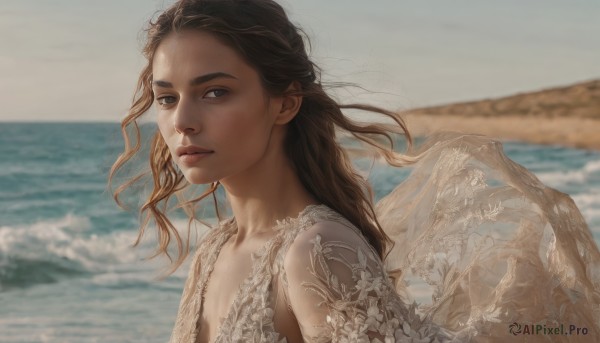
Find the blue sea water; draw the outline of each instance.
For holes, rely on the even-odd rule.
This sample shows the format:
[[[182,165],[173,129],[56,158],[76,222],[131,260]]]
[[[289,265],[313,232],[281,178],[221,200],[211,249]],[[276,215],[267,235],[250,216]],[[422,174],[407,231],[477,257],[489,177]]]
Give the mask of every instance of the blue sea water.
[[[167,279],[161,281],[154,279],[168,262],[164,259],[145,260],[156,248],[155,236],[149,233],[137,248],[130,247],[137,236],[138,215],[118,209],[106,188],[107,175],[112,163],[123,147],[118,124],[98,123],[2,123],[0,127],[0,342],[167,342],[174,321],[187,269],[187,264]],[[572,196],[589,225],[596,242],[600,243],[600,152],[554,146],[544,146],[515,142],[504,142],[504,150],[509,157],[532,171],[546,184]],[[386,167],[374,170],[372,180],[377,198],[383,196],[408,175],[409,169],[400,170]],[[175,220],[176,225],[184,228],[185,220]]]

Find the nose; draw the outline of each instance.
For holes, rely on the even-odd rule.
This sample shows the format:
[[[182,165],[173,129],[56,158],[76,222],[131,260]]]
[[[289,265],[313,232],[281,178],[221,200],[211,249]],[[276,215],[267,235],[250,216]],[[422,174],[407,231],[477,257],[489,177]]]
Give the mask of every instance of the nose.
[[[194,105],[193,101],[186,99],[182,97],[179,101],[173,117],[173,124],[175,129],[178,133],[189,134],[198,134],[201,130],[201,124],[200,120],[199,109]]]

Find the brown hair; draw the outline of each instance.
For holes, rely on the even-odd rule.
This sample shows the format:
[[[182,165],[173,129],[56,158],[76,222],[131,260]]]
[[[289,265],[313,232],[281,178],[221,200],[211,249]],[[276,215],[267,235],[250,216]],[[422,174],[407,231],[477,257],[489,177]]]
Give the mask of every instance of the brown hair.
[[[146,42],[143,52],[148,61],[139,78],[132,105],[121,127],[125,142],[125,150],[118,158],[110,171],[109,186],[117,172],[141,150],[140,133],[137,121],[153,105],[154,97],[151,86],[153,56],[158,45],[169,33],[184,30],[198,30],[211,33],[238,52],[259,73],[263,86],[273,96],[283,95],[291,82],[298,82],[301,89],[297,94],[303,97],[302,105],[294,119],[289,123],[284,147],[304,187],[320,202],[340,213],[359,229],[383,259],[390,241],[377,220],[373,206],[373,192],[368,181],[355,171],[347,152],[336,139],[337,133],[344,133],[357,139],[375,155],[384,158],[390,165],[401,166],[414,162],[410,157],[394,152],[394,134],[404,134],[410,150],[412,139],[401,117],[396,113],[364,104],[339,104],[326,93],[320,79],[320,70],[311,60],[306,51],[304,39],[309,40],[302,30],[291,23],[282,7],[272,0],[181,0],[160,14],[156,20],[149,23]],[[168,201],[173,195],[189,186],[181,173],[174,167],[170,153],[160,133],[156,131],[150,149],[150,169],[153,185],[151,193],[139,209],[144,218],[134,246],[138,244],[149,221],[153,219],[157,223],[160,246],[152,258],[163,252],[173,262],[167,251],[172,236],[176,238],[179,254],[170,272],[177,269],[186,258],[189,248],[190,226],[195,217],[192,205],[212,194],[219,217],[215,194],[219,182],[214,183],[200,196],[186,202],[180,202],[180,206],[187,206],[189,219],[188,238],[184,243],[166,214]],[[344,115],[344,109],[351,109],[375,112],[393,120],[394,125],[357,122]],[[144,176],[140,175],[122,184],[113,192],[115,200],[121,206],[120,194]],[[133,142],[129,133],[132,129],[134,134]]]

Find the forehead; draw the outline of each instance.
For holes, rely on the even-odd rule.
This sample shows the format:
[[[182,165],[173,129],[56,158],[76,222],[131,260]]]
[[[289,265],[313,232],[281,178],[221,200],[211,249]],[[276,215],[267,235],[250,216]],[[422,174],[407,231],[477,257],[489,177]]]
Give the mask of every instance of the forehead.
[[[212,34],[201,31],[186,30],[181,32],[174,32],[168,35],[158,46],[153,57],[152,66],[153,78],[163,80],[176,78],[192,79],[202,74],[217,72],[224,72],[240,78],[257,78],[257,73],[234,49],[223,43]]]

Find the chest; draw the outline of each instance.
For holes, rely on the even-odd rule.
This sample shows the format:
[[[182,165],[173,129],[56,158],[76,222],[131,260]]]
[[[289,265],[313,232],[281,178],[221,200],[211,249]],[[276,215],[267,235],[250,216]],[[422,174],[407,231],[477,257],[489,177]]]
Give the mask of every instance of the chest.
[[[234,315],[249,309],[255,298],[267,296],[270,309],[274,310],[273,321],[275,331],[288,338],[288,343],[301,341],[298,325],[284,298],[282,289],[277,278],[273,278],[268,284],[262,277],[255,277],[263,271],[254,264],[259,263],[263,260],[259,257],[254,259],[252,254],[265,249],[269,239],[255,241],[245,246],[234,249],[229,239],[221,248],[209,274],[208,279],[204,286],[204,299],[199,318],[196,342],[214,342],[217,336],[224,334],[219,331],[232,331],[230,325],[241,325],[247,315],[236,319]],[[265,309],[265,305],[251,310],[252,315]]]
[[[230,248],[230,244],[227,241],[221,249],[211,271],[209,273],[209,277],[204,287],[204,296],[201,315],[199,321],[199,329],[197,342],[212,342],[217,334],[220,326],[229,313],[239,289],[244,281],[250,276],[252,269],[252,252],[250,248],[240,249],[234,251]]]
[[[244,280],[250,276],[252,269],[252,258],[251,253],[241,252],[237,254],[227,253],[220,254],[219,258],[215,264],[210,277],[206,285],[204,306],[206,310],[206,314],[210,313],[212,317],[216,317],[221,318],[226,316],[237,292],[240,288]]]

